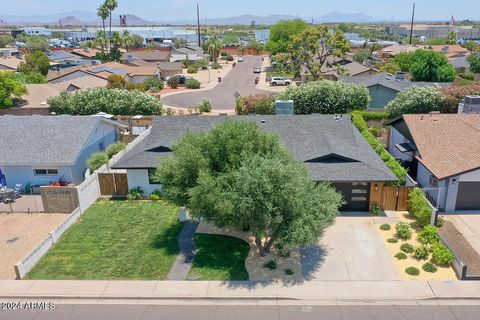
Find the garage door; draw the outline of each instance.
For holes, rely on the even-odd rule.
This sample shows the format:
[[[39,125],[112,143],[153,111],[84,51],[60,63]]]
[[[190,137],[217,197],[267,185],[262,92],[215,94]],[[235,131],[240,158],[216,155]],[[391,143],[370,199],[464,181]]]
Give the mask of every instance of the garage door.
[[[460,182],[458,189],[456,205],[456,210],[480,210],[480,182]]]
[[[332,183],[336,190],[342,194],[346,203],[341,209],[343,211],[369,211],[369,199],[370,183],[364,182],[354,182],[352,183]]]

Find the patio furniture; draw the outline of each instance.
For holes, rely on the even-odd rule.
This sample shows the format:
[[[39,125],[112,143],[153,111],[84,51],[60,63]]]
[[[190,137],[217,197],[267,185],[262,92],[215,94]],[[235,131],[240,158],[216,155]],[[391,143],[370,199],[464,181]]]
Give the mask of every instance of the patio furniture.
[[[16,197],[15,191],[14,189],[6,188],[2,188],[4,189],[0,189],[0,202],[7,203],[5,204],[13,202]]]
[[[15,193],[15,198],[20,198],[23,190],[22,188],[22,184],[16,184],[14,188],[13,189]]]

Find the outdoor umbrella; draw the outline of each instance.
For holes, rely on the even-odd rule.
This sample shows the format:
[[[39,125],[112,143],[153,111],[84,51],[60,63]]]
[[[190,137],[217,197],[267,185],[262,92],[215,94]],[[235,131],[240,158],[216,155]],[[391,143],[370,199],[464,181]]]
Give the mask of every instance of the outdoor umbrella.
[[[7,182],[6,183],[6,178],[1,169],[0,170],[0,185],[6,186]]]

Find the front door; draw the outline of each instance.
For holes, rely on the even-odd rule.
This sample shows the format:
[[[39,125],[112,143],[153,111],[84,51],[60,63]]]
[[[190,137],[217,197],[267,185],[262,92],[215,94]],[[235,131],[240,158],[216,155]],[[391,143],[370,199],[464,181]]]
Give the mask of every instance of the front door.
[[[370,183],[366,182],[353,182],[349,183],[332,183],[332,186],[339,192],[344,196],[345,205],[341,207],[341,211],[369,211],[369,201]]]

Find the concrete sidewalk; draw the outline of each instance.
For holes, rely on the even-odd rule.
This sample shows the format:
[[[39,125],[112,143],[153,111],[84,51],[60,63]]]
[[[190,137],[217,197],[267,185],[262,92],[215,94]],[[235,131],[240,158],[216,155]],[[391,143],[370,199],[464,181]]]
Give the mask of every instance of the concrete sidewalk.
[[[257,282],[247,281],[241,282],[201,281],[47,281],[43,280],[29,281],[6,280],[0,282],[0,299],[85,299],[100,300],[104,299],[161,300],[233,300],[294,301],[334,301],[339,300],[358,301],[413,300],[417,301],[426,300],[480,300],[480,282],[463,282],[457,281],[449,282],[403,281],[312,281],[299,285],[290,285],[268,282]]]

